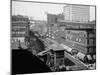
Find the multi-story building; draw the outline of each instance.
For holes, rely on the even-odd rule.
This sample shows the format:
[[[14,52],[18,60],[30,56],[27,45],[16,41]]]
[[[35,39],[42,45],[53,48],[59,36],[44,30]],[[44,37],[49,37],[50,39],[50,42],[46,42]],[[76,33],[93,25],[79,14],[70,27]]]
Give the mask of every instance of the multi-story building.
[[[12,22],[11,29],[12,27],[11,32],[11,37],[13,38],[11,38],[13,42],[13,44],[11,45],[14,45],[16,41],[17,42],[19,41],[23,43],[25,42],[25,37],[28,37],[29,35],[29,21],[28,17],[20,16],[22,15],[18,15],[16,16],[12,16]],[[17,44],[15,45],[18,46]],[[14,46],[12,46],[12,47],[13,47]],[[15,48],[16,47],[14,47],[14,48]]]
[[[90,18],[90,7],[85,5],[66,5],[64,8],[64,13],[63,11],[64,16],[64,19],[68,21],[81,22],[88,22]]]
[[[64,33],[65,31],[65,35],[62,36],[58,35],[56,34],[58,33],[55,33],[56,37],[55,35],[56,39],[54,40],[56,40],[60,43],[63,43],[68,46],[72,48],[73,49],[75,49],[84,54],[93,53],[95,53],[96,49],[96,36],[95,25],[96,27],[95,22],[85,23],[71,22],[61,21],[63,22],[59,22],[58,25],[58,27],[65,27],[64,30],[65,28],[64,32],[61,33]]]

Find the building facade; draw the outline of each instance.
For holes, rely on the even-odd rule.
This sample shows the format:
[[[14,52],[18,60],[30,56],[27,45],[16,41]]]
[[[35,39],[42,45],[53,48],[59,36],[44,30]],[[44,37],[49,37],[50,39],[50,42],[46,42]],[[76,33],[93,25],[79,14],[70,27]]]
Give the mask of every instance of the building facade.
[[[71,50],[77,50],[78,52],[82,52],[81,53],[86,55],[87,54],[94,54],[95,56],[96,50],[96,28],[95,30],[96,27],[95,22],[85,23],[80,23],[72,22],[68,22],[64,21],[66,22],[60,22],[58,23],[58,27],[65,27],[65,29],[63,33],[65,32],[65,36],[64,34],[63,37],[58,35],[55,40],[57,40],[59,42],[64,44],[65,45],[70,47],[71,48],[73,49]],[[54,34],[57,35],[58,31],[57,33]]]
[[[19,45],[16,44],[14,43],[20,41],[21,43],[25,43],[25,37],[28,37],[29,35],[29,21],[28,17],[23,16],[19,15],[16,16],[15,14],[13,17],[12,15],[12,19],[11,30],[11,35],[12,39],[11,37],[12,41],[13,44],[11,45],[15,45],[14,44],[17,46]],[[12,46],[12,47],[13,47],[13,46]]]
[[[63,11],[64,17],[64,19],[68,21],[81,22],[88,22],[90,18],[90,7],[89,6],[79,5],[66,5],[64,8],[64,13]]]

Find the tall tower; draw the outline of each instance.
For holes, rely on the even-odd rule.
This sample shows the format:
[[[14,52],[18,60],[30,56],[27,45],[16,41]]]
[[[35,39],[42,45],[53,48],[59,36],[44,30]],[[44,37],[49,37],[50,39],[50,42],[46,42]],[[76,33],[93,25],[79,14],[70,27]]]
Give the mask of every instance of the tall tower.
[[[85,5],[66,5],[64,8],[64,13],[63,11],[64,15],[64,19],[68,21],[79,22],[88,22],[90,19],[90,7]]]

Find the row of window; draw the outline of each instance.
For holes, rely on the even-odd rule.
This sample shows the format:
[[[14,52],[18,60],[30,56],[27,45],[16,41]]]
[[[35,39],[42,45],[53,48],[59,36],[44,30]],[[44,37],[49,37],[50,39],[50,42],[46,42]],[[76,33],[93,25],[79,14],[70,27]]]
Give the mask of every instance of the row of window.
[[[66,35],[72,35],[82,37],[87,37],[87,33],[84,31],[76,31],[72,30],[74,31],[70,30],[72,31],[68,30],[70,31],[66,31]]]
[[[16,31],[18,32],[12,32],[12,34],[26,34],[26,32],[24,31],[20,32]]]
[[[12,17],[12,21],[29,21],[29,19],[27,18],[22,18]]]
[[[30,24],[24,23],[20,22],[22,23],[12,23],[12,26],[28,26]]]
[[[24,28],[28,28],[25,26],[12,26],[12,29],[17,29]]]
[[[83,38],[79,38],[79,37],[73,35],[69,36],[67,34],[66,39],[69,40],[77,42],[84,44],[87,44],[87,39]]]

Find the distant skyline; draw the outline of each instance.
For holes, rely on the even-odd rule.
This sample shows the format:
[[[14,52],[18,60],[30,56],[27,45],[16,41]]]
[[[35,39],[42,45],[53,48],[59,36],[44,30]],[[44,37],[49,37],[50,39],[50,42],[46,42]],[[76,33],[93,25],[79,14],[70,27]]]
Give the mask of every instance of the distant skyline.
[[[59,14],[63,13],[63,7],[67,5],[68,4],[53,4],[49,3],[51,4],[47,3],[37,3],[31,2],[33,3],[29,2],[24,2],[12,1],[12,15],[24,15],[30,17],[31,17],[35,20],[47,20],[47,15],[45,14],[49,13],[54,14]],[[94,6],[90,6],[90,21],[95,20],[95,7]]]

